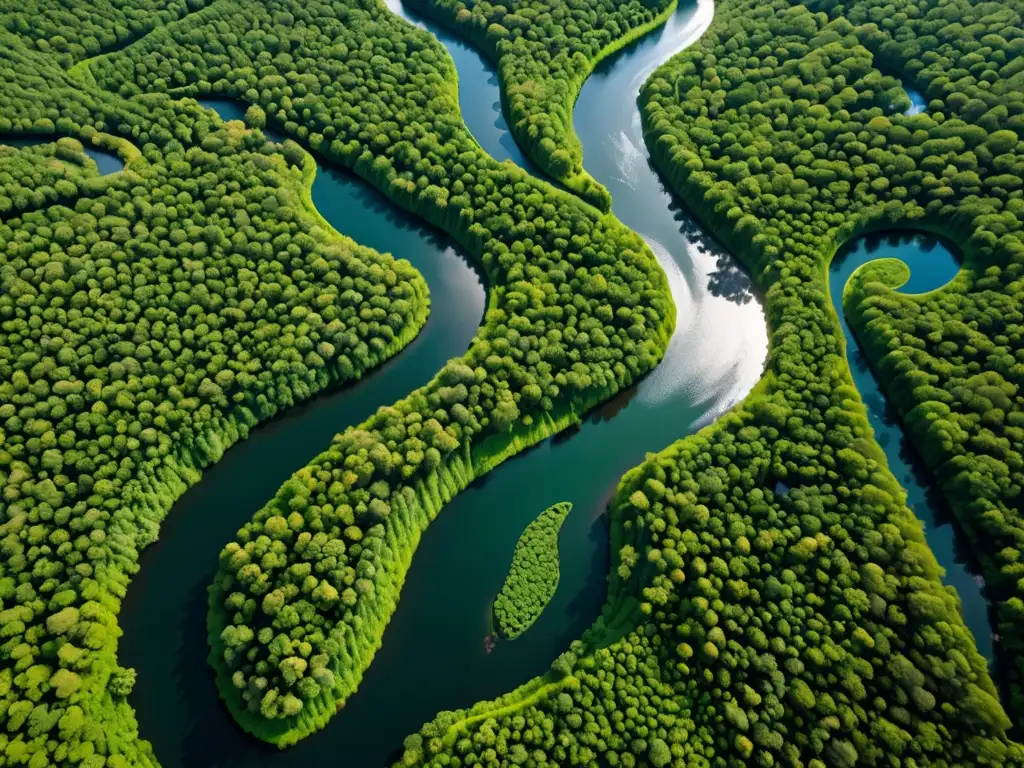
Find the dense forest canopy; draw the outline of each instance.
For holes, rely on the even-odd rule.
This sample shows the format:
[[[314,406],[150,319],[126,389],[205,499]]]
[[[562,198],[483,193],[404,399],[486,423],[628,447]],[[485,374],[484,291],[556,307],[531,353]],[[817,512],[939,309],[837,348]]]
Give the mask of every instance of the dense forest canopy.
[[[1000,636],[1012,695],[1006,703],[1020,715],[1019,623],[1021,619],[1016,553],[1024,541],[1019,515],[1022,474],[1019,427],[1023,418],[1020,278],[1024,253],[1020,233],[1024,147],[1019,138],[1024,112],[1018,69],[1021,49],[1020,9],[994,4],[905,5],[902,24],[881,20],[878,5],[854,3],[847,7],[828,5],[828,15],[792,6],[770,26],[733,22],[732,35],[712,59],[684,53],[648,84],[646,116],[660,156],[677,184],[703,199],[711,217],[732,219],[731,229],[761,266],[782,276],[795,270],[786,253],[810,247],[809,254],[832,254],[838,244],[864,228],[906,226],[938,229],[965,246],[967,267],[952,288],[926,298],[902,297],[866,280],[847,300],[856,329],[958,518],[969,533],[998,607]],[[876,68],[903,73],[930,98],[929,111],[907,118],[884,109],[891,84]],[[965,25],[954,34],[945,31],[952,16]],[[739,91],[749,91],[749,99],[729,101]],[[881,109],[861,99],[875,98]]]
[[[272,13],[254,2],[214,5],[89,68],[99,83],[123,95],[183,86],[198,94],[227,94],[258,105],[269,118],[334,160],[354,167],[396,200],[452,234],[483,261],[494,293],[481,333],[463,361],[454,361],[427,387],[340,436],[313,464],[298,473],[225,549],[211,599],[210,626],[222,688],[245,726],[269,740],[284,745],[322,726],[356,688],[394,606],[419,534],[443,503],[480,472],[632,382],[661,357],[673,317],[663,275],[643,241],[614,220],[484,154],[459,119],[450,62],[430,36],[406,24],[375,3],[280,5]],[[283,51],[277,33],[289,29]],[[233,29],[249,30],[240,40]]]
[[[471,348],[424,387],[344,433],[282,487],[224,549],[210,594],[211,661],[225,702],[244,728],[284,746],[325,725],[358,684],[381,640],[421,533],[452,495],[517,451],[561,429],[653,368],[675,324],[665,278],[642,238],[588,204],[482,152],[459,118],[455,71],[440,44],[370,0],[58,3],[41,0],[0,12],[0,136],[51,135],[50,144],[0,152],[0,697],[2,759],[9,765],[155,765],[126,701],[136,675],[116,662],[117,614],[128,583],[175,498],[256,424],[333,383],[358,377],[408,344],[427,318],[427,287],[411,265],[330,231],[308,203],[314,154],[358,173],[398,204],[449,234],[484,265],[490,292],[487,314]],[[611,508],[612,569],[602,617],[539,678],[493,702],[442,714],[405,740],[404,766],[1024,765],[1024,750],[1007,735],[1022,716],[1021,486],[1024,109],[1020,2],[722,0],[705,37],[661,67],[644,87],[640,102],[652,159],[678,192],[749,267],[764,294],[772,335],[767,376],[751,397],[713,425],[664,449],[624,476]],[[936,229],[960,244],[967,258],[957,281],[936,295],[898,296],[872,271],[846,295],[854,329],[981,559],[997,610],[1009,696],[999,694],[863,414],[825,283],[827,264],[842,243],[870,228]],[[595,61],[662,17],[668,5],[554,0],[507,5],[420,3],[495,57],[518,139],[573,191],[601,203],[572,142],[571,103]],[[245,123],[218,124],[189,97],[226,95],[249,105]],[[122,152],[126,170],[100,178],[80,145],[97,142]],[[928,96],[926,112],[904,117],[901,77]],[[273,145],[260,132],[269,123],[295,140]]]
[[[112,269],[94,260],[100,285],[142,282],[129,266],[142,257],[189,284],[142,291],[172,312],[145,317],[163,333],[176,321],[187,344],[234,332],[206,315],[221,308],[239,323],[266,312],[276,321],[256,327],[256,350],[207,348],[215,369],[201,374],[177,341],[158,384],[169,388],[159,399],[196,413],[196,435],[179,425],[180,416],[153,409],[153,428],[119,434],[118,415],[92,403],[86,381],[70,425],[84,409],[112,444],[144,452],[139,467],[124,464],[83,489],[85,508],[106,506],[134,522],[135,547],[123,554],[125,576],[134,569],[137,547],[156,536],[155,522],[201,467],[261,419],[339,378],[356,377],[409,339],[422,319],[423,291],[407,264],[375,255],[380,264],[352,265],[352,282],[343,282],[312,232],[302,240],[302,198],[294,188],[310,165],[297,145],[265,145],[257,129],[272,120],[312,149],[364,176],[392,198],[457,238],[486,267],[492,294],[483,328],[465,358],[450,362],[427,387],[337,437],[322,455],[288,482],[225,549],[211,595],[210,628],[219,685],[240,722],[267,739],[284,745],[322,726],[357,685],[392,611],[420,532],[451,494],[507,456],[567,424],[650,369],[664,350],[675,316],[662,273],[643,241],[617,221],[483,154],[459,119],[450,61],[430,36],[405,24],[376,3],[263,5],[217,2],[160,28],[125,49],[62,69],[23,41],[8,54],[29,72],[37,60],[53,69],[51,81],[79,94],[78,106],[57,119],[39,116],[39,103],[21,97],[8,117],[10,129],[86,134],[100,127],[131,137],[143,149],[139,167],[175,192],[169,197],[131,185],[116,208],[78,206],[110,230]],[[53,674],[66,618],[76,627],[86,598],[71,587],[56,607],[24,610],[33,581],[51,578],[32,564],[39,553],[26,548],[25,575],[10,587],[18,620],[10,646],[50,662],[36,666]],[[11,474],[34,488],[61,454],[35,437],[36,421],[27,413],[9,424],[28,460]],[[188,85],[190,94],[220,93],[249,102],[248,125],[211,126],[193,101],[159,92]],[[134,366],[123,364],[121,315],[98,321],[118,383],[97,393],[135,404]],[[112,664],[113,640],[102,645],[106,663],[89,663],[88,722],[110,703],[99,692]],[[18,548],[61,523],[30,513],[11,533]],[[290,174],[292,191],[252,192],[220,165],[265,183]],[[36,676],[19,675],[11,693],[27,704]],[[265,370],[269,390],[250,395],[235,390]],[[238,248],[239,288],[227,280],[223,265]],[[124,579],[114,593],[101,592],[111,627]],[[98,519],[101,534],[81,542],[101,549],[109,526]],[[42,738],[18,748],[29,754],[49,747]],[[50,611],[62,612],[55,629],[42,631]],[[11,368],[38,362],[12,351]],[[135,244],[143,232],[153,234],[152,248]],[[13,267],[21,282],[42,278]],[[142,231],[129,215],[153,218]],[[44,229],[39,237],[64,238],[60,230]],[[82,311],[103,295],[84,294]],[[28,313],[29,302],[20,300],[11,313]],[[270,265],[249,264],[244,258],[270,258]],[[30,384],[43,368],[21,372]],[[83,466],[95,467],[87,449]]]
[[[877,341],[882,376],[896,371],[919,401],[939,401],[920,411],[946,490],[983,556],[994,540],[978,524],[1003,532],[991,562],[1009,577],[1017,560],[1018,452],[1014,442],[1020,377],[1020,145],[1019,9],[1010,4],[904,4],[846,9],[860,27],[830,3],[827,16],[791,2],[725,2],[703,39],[655,73],[640,96],[648,141],[656,162],[680,193],[749,265],[765,294],[773,334],[768,376],[758,392],[716,425],[654,457],[624,479],[612,511],[621,535],[606,614],[596,629],[549,673],[545,696],[532,687],[465,712],[442,714],[406,744],[405,765],[495,765],[527,759],[538,765],[684,765],[1020,764],[1021,748],[1006,739],[1010,724],[951,594],[938,585],[939,571],[869,429],[850,378],[824,277],[838,245],[866,229],[905,226],[938,228],[964,245],[969,261],[960,278],[942,294],[922,299],[895,296],[877,281],[864,284],[869,308],[853,320]],[[907,101],[895,72],[929,94],[929,112],[907,119],[898,114]],[[639,627],[620,640],[615,607],[638,599]],[[1008,589],[999,608],[1004,632],[1011,632],[1017,601]],[[936,40],[942,16],[965,22]],[[1011,674],[1008,707],[1019,707],[1019,679]],[[896,325],[901,354],[879,330]],[[1005,514],[990,512],[985,496],[1003,498]],[[879,26],[901,39],[902,59]],[[952,488],[975,500],[973,509],[958,503]],[[1011,665],[1017,663],[1013,639],[1003,641]],[[975,98],[969,122],[963,107]]]
[[[138,550],[156,538],[159,522],[176,496],[252,426],[336,380],[351,378],[380,362],[410,340],[426,318],[426,286],[408,263],[378,254],[324,228],[302,203],[311,163],[302,150],[281,154],[238,125],[218,129],[194,103],[150,108],[188,142],[186,146],[130,112],[109,111],[83,93],[80,110],[105,129],[128,131],[145,149],[123,172],[97,178],[84,161],[79,144],[66,140],[21,151],[3,170],[21,190],[10,198],[23,211],[0,220],[3,263],[0,269],[0,393],[3,556],[0,577],[3,635],[4,750],[10,765],[77,763],[91,756],[117,766],[149,761],[147,745],[135,743],[133,717],[124,701],[135,675],[115,664],[116,612],[128,580],[137,568]],[[30,117],[38,107],[38,93],[18,91],[17,69],[6,73],[5,120],[37,131],[55,128],[49,117]],[[60,130],[92,138],[96,125],[57,117]],[[45,59],[27,57],[26,65],[36,72]],[[40,70],[58,83],[60,69]]]

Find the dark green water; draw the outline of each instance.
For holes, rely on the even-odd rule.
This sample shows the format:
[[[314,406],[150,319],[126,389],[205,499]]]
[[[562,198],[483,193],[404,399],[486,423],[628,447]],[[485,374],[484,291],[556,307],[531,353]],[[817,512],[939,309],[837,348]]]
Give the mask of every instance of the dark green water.
[[[116,153],[94,147],[83,142],[83,147],[86,155],[93,159],[96,164],[101,175],[105,175],[123,170],[125,164]],[[51,136],[37,136],[33,135],[14,138],[8,138],[0,137],[0,144],[18,148],[33,146],[54,142],[57,137]]]
[[[329,436],[425,382],[447,358],[464,351],[479,321],[483,302],[477,280],[439,238],[412,223],[378,195],[340,171],[319,173],[312,193],[316,206],[340,231],[367,245],[408,257],[425,276],[432,292],[432,316],[420,339],[360,384],[319,398],[260,429],[235,448],[174,506],[156,544],[145,551],[121,613],[120,663],[137,668],[140,680],[130,700],[137,712],[142,736],[150,740],[163,766],[309,766],[323,761],[370,768],[386,764],[407,736],[442,709],[460,708],[501,694],[545,671],[553,659],[593,622],[604,599],[609,554],[604,510],[620,476],[644,457],[710,421],[744,396],[760,377],[768,345],[763,313],[744,273],[698,229],[667,192],[649,166],[639,134],[634,81],[698,35],[706,17],[694,7],[679,13],[669,29],[616,56],[583,90],[581,110],[596,99],[616,107],[600,120],[578,119],[577,131],[586,149],[588,170],[613,191],[616,213],[648,239],[671,278],[679,325],[663,364],[639,384],[592,414],[580,428],[547,441],[489,473],[450,503],[426,532],[415,556],[397,610],[359,690],[328,728],[281,753],[241,733],[218,700],[206,659],[205,625],[206,593],[220,549],[289,475],[329,443]],[[518,535],[541,510],[563,499],[575,505],[560,531],[561,580],[555,597],[530,632],[485,654],[491,604],[505,576]],[[460,101],[468,125],[487,152],[522,162],[502,120],[496,77],[478,53],[429,25],[451,51],[459,69]],[[638,155],[633,174],[620,180],[623,131]],[[224,117],[241,116],[241,106],[220,104]],[[440,323],[450,330],[431,335]]]
[[[849,327],[841,305],[842,291],[849,277],[862,264],[884,257],[898,258],[910,268],[910,280],[899,290],[911,294],[930,292],[948,283],[959,271],[959,263],[952,251],[940,240],[931,235],[907,232],[868,235],[856,239],[837,254],[830,267],[829,280],[830,293],[846,339],[848,360],[856,386],[867,408],[869,418],[877,440],[885,452],[891,470],[908,494],[908,505],[922,522],[928,545],[946,571],[943,582],[955,588],[961,600],[964,619],[973,634],[979,650],[992,666],[993,658],[993,623],[978,566],[969,556],[969,542],[953,520],[952,513],[934,488],[928,471],[910,444],[894,411],[887,401]]]

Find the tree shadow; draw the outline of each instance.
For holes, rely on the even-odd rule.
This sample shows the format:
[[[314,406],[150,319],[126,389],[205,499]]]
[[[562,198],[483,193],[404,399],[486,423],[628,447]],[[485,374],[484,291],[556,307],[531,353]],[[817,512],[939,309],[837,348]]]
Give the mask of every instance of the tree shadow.
[[[715,267],[707,275],[709,294],[739,305],[745,305],[757,299],[758,295],[752,278],[736,257],[705,228],[694,214],[665,181],[648,153],[647,158],[648,166],[656,177],[663,193],[669,197],[669,207],[680,233],[689,244],[701,253],[711,254],[715,260]]]
[[[565,608],[566,626],[553,637],[552,644],[556,654],[568,649],[572,642],[580,638],[595,622],[600,615],[607,596],[607,580],[610,563],[610,532],[607,508],[615,494],[618,484],[617,479],[604,495],[600,507],[604,511],[594,517],[587,539],[592,545],[592,555],[589,562],[583,588],[576,593]]]
[[[206,587],[200,586],[190,597],[186,611],[180,616],[179,625],[184,632],[183,647],[176,664],[181,698],[188,702],[191,721],[186,731],[180,734],[182,765],[196,768],[236,762],[243,756],[262,763],[278,750],[257,739],[244,733],[235,722],[219,696],[212,669],[207,660],[209,648],[206,629],[208,603]]]

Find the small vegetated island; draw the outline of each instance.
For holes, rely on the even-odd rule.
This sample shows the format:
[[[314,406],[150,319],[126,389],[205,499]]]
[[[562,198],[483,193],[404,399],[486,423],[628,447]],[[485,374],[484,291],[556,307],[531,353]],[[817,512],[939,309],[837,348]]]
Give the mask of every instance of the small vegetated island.
[[[546,509],[526,527],[516,544],[509,572],[494,603],[494,615],[498,633],[506,639],[514,639],[527,630],[539,617],[556,592],[559,580],[558,535],[562,524],[572,508],[571,502],[560,502]]]

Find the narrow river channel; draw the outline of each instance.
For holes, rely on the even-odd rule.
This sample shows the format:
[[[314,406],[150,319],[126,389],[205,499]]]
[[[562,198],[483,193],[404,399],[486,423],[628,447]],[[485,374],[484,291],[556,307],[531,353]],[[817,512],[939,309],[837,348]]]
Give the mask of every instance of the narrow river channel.
[[[588,170],[613,192],[615,214],[647,238],[670,278],[678,311],[678,326],[663,364],[639,384],[592,414],[580,428],[548,440],[484,476],[449,503],[421,540],[396,612],[359,690],[327,729],[280,753],[238,730],[218,698],[206,660],[206,588],[214,574],[218,550],[290,474],[327,445],[330,436],[412,390],[466,347],[480,319],[483,299],[478,279],[443,239],[399,214],[388,202],[344,172],[322,168],[313,187],[313,203],[336,228],[363,244],[410,259],[430,284],[433,314],[414,344],[358,384],[320,397],[261,428],[225,455],[173,508],[156,543],[146,550],[122,610],[120,664],[137,668],[140,680],[130,700],[137,712],[141,731],[164,766],[307,766],[325,762],[374,768],[395,757],[403,739],[442,709],[460,708],[505,692],[545,671],[553,659],[594,621],[604,599],[609,554],[604,509],[621,475],[644,457],[714,419],[742,398],[760,378],[768,346],[763,310],[743,270],[702,231],[665,188],[647,162],[635,99],[639,84],[653,68],[700,35],[710,18],[711,3],[682,7],[668,25],[604,63],[583,89],[576,123]],[[551,503],[566,500],[576,505],[560,531],[561,579],[555,598],[530,632],[486,655],[483,644],[493,598],[502,583],[517,538],[528,522]],[[481,55],[432,23],[409,19],[433,32],[449,49],[458,67],[461,105],[467,125],[487,152],[526,165],[501,116],[497,78]],[[241,106],[222,103],[212,105],[227,119],[241,116]],[[600,120],[587,117],[602,103],[607,106]],[[617,159],[626,152],[631,163],[627,170]],[[451,331],[432,335],[439,325]]]
[[[910,279],[899,291],[910,294],[918,294],[936,290],[952,280],[959,270],[959,264],[950,247],[932,235],[912,232],[886,232],[866,235],[855,239],[837,253],[830,266],[829,277],[830,295],[846,340],[847,356],[855,385],[863,400],[877,441],[885,452],[890,469],[908,494],[907,504],[923,524],[927,543],[938,561],[946,570],[943,582],[955,588],[960,598],[965,622],[973,634],[979,651],[992,666],[994,657],[992,616],[978,565],[970,556],[969,542],[956,524],[948,507],[933,485],[929,472],[910,443],[894,410],[888,403],[863,353],[859,348],[843,312],[842,293],[848,279],[859,266],[879,258],[892,257],[902,261],[910,268]]]
[[[83,142],[84,153],[95,162],[100,175],[105,175],[123,170],[124,163],[118,155],[113,152],[101,149]],[[6,137],[0,136],[0,144],[16,148],[23,148],[56,142],[59,136],[53,135],[22,135],[17,137]]]

